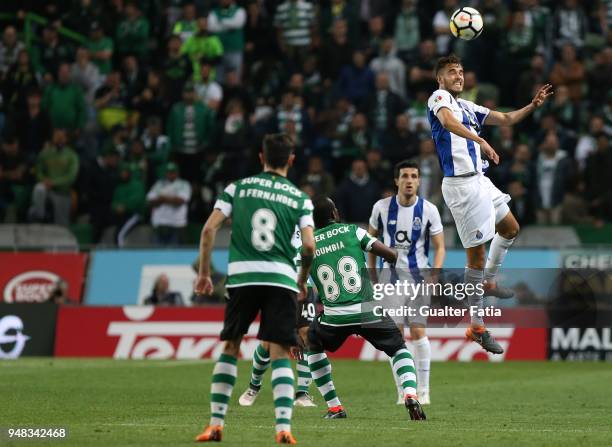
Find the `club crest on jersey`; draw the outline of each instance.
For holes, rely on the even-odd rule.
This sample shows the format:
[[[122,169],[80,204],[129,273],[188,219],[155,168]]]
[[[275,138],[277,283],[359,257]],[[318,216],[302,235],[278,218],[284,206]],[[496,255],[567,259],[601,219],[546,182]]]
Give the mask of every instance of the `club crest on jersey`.
[[[412,223],[413,230],[419,231],[421,230],[422,222],[420,217],[415,217],[413,220],[413,225]]]

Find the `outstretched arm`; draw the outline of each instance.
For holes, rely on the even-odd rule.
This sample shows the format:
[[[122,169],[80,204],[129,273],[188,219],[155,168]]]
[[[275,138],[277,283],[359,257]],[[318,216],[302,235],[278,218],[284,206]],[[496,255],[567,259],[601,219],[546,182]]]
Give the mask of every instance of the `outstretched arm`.
[[[523,120],[537,108],[541,107],[548,98],[554,94],[551,84],[547,84],[540,88],[532,100],[530,104],[520,109],[504,113],[496,111],[491,111],[485,120],[485,124],[490,125],[498,125],[511,126]]]

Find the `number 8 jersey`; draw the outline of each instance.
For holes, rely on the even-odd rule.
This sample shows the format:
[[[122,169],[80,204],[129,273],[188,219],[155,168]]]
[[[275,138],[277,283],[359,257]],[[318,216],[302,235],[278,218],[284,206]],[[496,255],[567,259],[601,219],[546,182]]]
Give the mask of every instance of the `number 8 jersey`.
[[[367,312],[360,304],[373,300],[373,293],[372,286],[366,271],[367,266],[364,251],[369,251],[376,239],[372,237],[364,230],[352,224],[335,223],[315,231],[316,251],[310,274],[316,286],[324,308],[321,318],[321,324],[337,326],[363,323],[375,319],[371,311]]]
[[[283,287],[297,292],[297,274],[294,262],[295,248],[291,242],[296,228],[314,227],[312,216],[313,205],[309,197],[284,177],[272,173],[265,172],[239,180],[227,186],[214,205],[227,217],[232,217],[231,237],[226,288],[259,285]]]

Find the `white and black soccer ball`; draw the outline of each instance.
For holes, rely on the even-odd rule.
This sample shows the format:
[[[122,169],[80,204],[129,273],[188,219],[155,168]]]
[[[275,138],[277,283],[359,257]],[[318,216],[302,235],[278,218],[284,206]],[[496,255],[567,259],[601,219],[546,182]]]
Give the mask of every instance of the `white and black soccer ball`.
[[[474,40],[482,33],[484,24],[483,23],[483,19],[480,13],[476,9],[469,7],[462,7],[453,13],[450,20],[450,30],[454,36],[467,41]]]

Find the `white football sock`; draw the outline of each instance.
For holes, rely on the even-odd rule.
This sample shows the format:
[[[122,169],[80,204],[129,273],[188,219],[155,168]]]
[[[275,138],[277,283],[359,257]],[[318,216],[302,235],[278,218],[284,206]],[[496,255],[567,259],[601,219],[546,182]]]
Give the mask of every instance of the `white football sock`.
[[[417,388],[419,393],[429,390],[430,365],[431,363],[431,348],[429,340],[427,336],[425,336],[417,340],[413,340],[414,352],[416,360],[417,382]]]
[[[512,245],[515,239],[507,239],[496,233],[490,245],[485,268],[485,280],[493,280],[502,264],[509,249]]]

